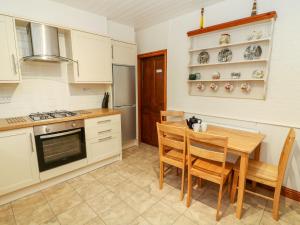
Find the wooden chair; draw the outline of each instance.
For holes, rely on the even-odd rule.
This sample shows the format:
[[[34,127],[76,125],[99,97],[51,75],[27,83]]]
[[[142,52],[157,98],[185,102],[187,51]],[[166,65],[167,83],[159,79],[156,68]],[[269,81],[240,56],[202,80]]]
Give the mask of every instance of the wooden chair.
[[[161,111],[160,113],[160,117],[161,123],[163,123],[167,121],[169,121],[170,118],[171,120],[172,121],[183,121],[184,119],[184,112],[182,111]]]
[[[163,186],[164,174],[165,170],[164,169],[164,164],[167,164],[173,166],[182,170],[180,200],[182,200],[184,195],[184,180],[186,164],[186,139],[185,132],[186,128],[182,127],[177,127],[170,125],[163,124],[157,123],[157,128],[159,148],[160,162],[160,171],[159,186],[161,190]]]
[[[277,166],[254,160],[249,160],[248,167],[247,176],[246,174],[246,179],[269,186],[274,187],[275,189],[273,198],[265,196],[261,194],[249,190],[245,190],[245,192],[273,201],[273,206],[272,215],[275,220],[279,220],[279,208],[281,188],[285,173],[287,164],[289,157],[295,138],[295,130],[291,128],[285,141],[283,149],[280,156],[279,165]],[[239,172],[239,163],[237,163],[234,168],[234,174],[233,185],[231,195],[231,200],[232,204],[235,200],[235,197],[237,189],[238,180]]]
[[[196,176],[196,177],[210,181],[216,183],[220,185],[218,197],[216,220],[220,220],[220,216],[219,212],[221,207],[221,201],[227,187],[229,192],[231,184],[231,179],[233,164],[226,162],[227,152],[228,138],[226,137],[213,135],[205,133],[197,133],[189,130],[187,133],[188,164],[188,184],[187,207],[190,206],[192,190],[192,176]],[[192,160],[191,162],[192,157],[197,157],[193,164]],[[228,182],[228,186],[223,188],[227,180]]]

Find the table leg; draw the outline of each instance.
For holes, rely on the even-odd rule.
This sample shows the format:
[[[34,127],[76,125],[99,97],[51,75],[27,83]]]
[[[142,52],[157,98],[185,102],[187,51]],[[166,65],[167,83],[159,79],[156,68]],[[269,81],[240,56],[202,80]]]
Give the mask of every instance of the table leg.
[[[246,179],[246,172],[247,174],[249,155],[247,154],[243,154],[241,155],[240,168],[239,178],[238,195],[237,203],[236,216],[239,220],[241,217],[243,205],[244,194]]]
[[[261,144],[258,146],[257,147],[254,152],[254,160],[259,161],[260,159],[260,154]],[[255,189],[256,187],[256,182],[254,181],[252,181],[252,188]]]

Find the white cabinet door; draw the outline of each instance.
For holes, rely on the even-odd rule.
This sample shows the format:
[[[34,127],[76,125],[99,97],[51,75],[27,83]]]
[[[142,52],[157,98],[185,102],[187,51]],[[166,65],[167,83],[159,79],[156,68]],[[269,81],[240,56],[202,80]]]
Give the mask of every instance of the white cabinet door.
[[[15,83],[20,81],[20,73],[17,53],[16,40],[16,34],[15,30],[14,19],[10,17],[0,15],[0,83]]]
[[[71,30],[72,55],[74,60],[78,62],[78,64],[74,63],[73,66],[74,69],[73,72],[74,77],[73,81],[76,83],[112,83],[112,77],[111,42],[110,38],[88,33],[77,31]]]
[[[113,62],[114,64],[123,65],[136,65],[137,55],[137,50],[136,45],[132,44],[131,44],[115,41],[112,42],[113,46]]]
[[[39,174],[38,167],[37,158],[34,139],[33,132],[32,128],[27,128],[10,131],[0,132],[0,195],[22,188],[35,183],[39,183]]]

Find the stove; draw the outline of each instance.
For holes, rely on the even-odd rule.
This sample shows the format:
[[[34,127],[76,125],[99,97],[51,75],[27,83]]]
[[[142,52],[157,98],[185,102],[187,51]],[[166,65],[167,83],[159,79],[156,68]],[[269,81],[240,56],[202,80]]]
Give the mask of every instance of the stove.
[[[75,116],[77,115],[77,113],[69,111],[63,110],[56,110],[56,111],[37,113],[33,113],[28,116],[34,121],[47,120],[49,119],[60,118]]]

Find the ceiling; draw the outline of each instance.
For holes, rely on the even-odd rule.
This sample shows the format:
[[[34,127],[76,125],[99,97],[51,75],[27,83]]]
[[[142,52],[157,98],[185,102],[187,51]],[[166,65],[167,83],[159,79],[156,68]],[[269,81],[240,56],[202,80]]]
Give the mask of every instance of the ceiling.
[[[119,23],[128,25],[133,26],[137,29],[145,28],[150,26],[167,20],[199,9],[202,7],[215,3],[222,0],[51,0],[53,1],[67,5],[75,8],[93,13],[104,16],[106,16],[108,20],[112,20]]]

